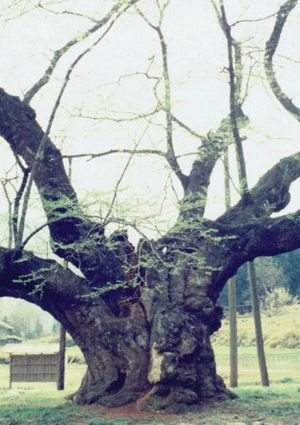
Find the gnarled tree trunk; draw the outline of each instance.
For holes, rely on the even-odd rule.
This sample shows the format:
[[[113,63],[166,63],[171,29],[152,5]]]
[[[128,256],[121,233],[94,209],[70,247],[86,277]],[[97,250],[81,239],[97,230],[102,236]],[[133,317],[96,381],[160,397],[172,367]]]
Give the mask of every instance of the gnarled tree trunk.
[[[49,260],[42,260],[25,251],[22,258],[16,258],[15,250],[1,249],[0,295],[21,297],[42,307],[60,321],[81,349],[87,362],[88,368],[80,387],[71,397],[74,402],[83,404],[96,403],[113,407],[122,405],[138,400],[139,408],[145,410],[163,410],[180,412],[188,405],[197,404],[204,400],[219,400],[234,396],[226,389],[221,378],[217,376],[214,355],[210,342],[210,335],[220,327],[222,314],[221,308],[216,306],[209,292],[210,285],[209,278],[183,264],[178,260],[175,274],[169,269],[150,271],[147,286],[141,287],[139,291],[124,297],[124,291],[114,290],[114,308],[92,291],[88,282]],[[31,279],[32,270],[35,270],[35,278]],[[25,284],[26,276],[31,276]],[[104,297],[109,298],[109,290]]]

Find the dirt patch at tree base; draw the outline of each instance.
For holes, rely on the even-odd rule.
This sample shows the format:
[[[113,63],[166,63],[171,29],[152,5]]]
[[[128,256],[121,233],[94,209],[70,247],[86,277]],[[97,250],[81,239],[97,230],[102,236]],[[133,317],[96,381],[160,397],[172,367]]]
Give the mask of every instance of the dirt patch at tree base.
[[[130,404],[126,406],[115,408],[108,408],[101,406],[87,406],[83,408],[100,420],[98,425],[142,425],[153,424],[158,425],[162,424],[171,425],[263,425],[300,425],[299,414],[290,414],[288,418],[283,415],[280,417],[275,413],[266,415],[257,411],[256,406],[242,406],[235,402],[217,403],[213,402],[191,408],[189,412],[179,415],[160,412],[143,412],[139,411],[135,403]],[[98,424],[95,420],[95,425]]]

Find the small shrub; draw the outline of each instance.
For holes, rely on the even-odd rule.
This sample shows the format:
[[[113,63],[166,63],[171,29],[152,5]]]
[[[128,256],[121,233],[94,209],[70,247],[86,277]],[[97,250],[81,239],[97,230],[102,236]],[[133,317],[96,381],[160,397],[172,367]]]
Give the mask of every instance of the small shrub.
[[[294,379],[290,377],[284,377],[280,382],[284,384],[294,383]]]
[[[0,354],[0,364],[9,364],[9,356],[7,354],[1,353]]]
[[[85,363],[83,358],[79,355],[73,354],[71,354],[67,356],[67,363],[70,364],[81,364]]]
[[[284,333],[284,334],[276,336],[276,335],[271,338],[270,339],[268,343],[269,347],[272,348],[282,348],[295,349],[300,348],[300,334],[299,330],[289,330]]]
[[[262,305],[263,309],[267,312],[273,312],[285,306],[294,304],[298,303],[298,299],[290,294],[284,287],[277,287],[267,292],[267,293],[264,297]]]
[[[71,337],[67,337],[66,346],[68,347],[72,347],[76,346],[76,344],[72,338]]]

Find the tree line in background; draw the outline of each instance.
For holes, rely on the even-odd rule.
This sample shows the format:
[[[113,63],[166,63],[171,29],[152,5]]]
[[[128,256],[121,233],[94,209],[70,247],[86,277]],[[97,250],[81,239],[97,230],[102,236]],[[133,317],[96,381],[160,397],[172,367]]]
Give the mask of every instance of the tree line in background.
[[[273,309],[283,306],[300,299],[300,288],[299,284],[300,278],[300,250],[296,250],[288,253],[282,254],[272,257],[263,257],[259,258],[255,261],[255,265],[258,284],[259,297],[264,310]],[[251,311],[249,279],[246,265],[242,265],[239,269],[236,275],[237,311],[242,314]],[[219,302],[223,307],[228,308],[228,288],[226,285],[219,298]]]
[[[0,298],[0,320],[7,323],[13,327],[13,334],[20,337],[25,340],[30,339],[37,339],[45,335],[48,335],[52,333],[58,335],[59,331],[57,328],[57,324],[51,316],[36,306],[21,300],[17,300],[4,298]]]

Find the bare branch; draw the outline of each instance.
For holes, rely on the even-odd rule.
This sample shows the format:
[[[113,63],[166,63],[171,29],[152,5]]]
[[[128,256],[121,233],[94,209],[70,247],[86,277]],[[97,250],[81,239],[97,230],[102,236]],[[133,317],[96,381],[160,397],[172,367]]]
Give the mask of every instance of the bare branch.
[[[159,150],[151,149],[111,149],[111,150],[103,152],[97,153],[87,153],[77,154],[63,155],[63,158],[87,158],[90,160],[96,158],[113,154],[139,154],[144,155],[153,154],[158,155],[164,157],[166,157],[166,153],[163,152]]]
[[[135,113],[127,112],[127,114],[133,115],[130,117],[125,117],[119,118],[111,116],[96,116],[81,114],[77,114],[71,113],[72,116],[90,120],[97,121],[110,121],[118,123],[135,121],[151,117],[152,116],[161,111],[159,110],[162,110],[158,107],[154,109],[154,110],[147,113]],[[119,114],[122,112],[115,111],[114,113]]]
[[[159,101],[157,94],[156,95],[158,102],[162,107],[165,112],[166,126],[166,136],[167,148],[166,159],[181,183],[184,190],[186,189],[188,182],[188,178],[182,171],[177,160],[174,149],[173,140],[172,111],[171,94],[170,73],[169,75],[168,56],[167,45],[161,27],[165,10],[169,3],[168,1],[161,7],[158,1],[157,4],[160,14],[159,19],[159,23],[157,26],[151,23],[142,11],[137,6],[136,9],[139,14],[144,20],[158,35],[160,45],[163,69],[164,95],[164,100],[163,104]]]
[[[240,105],[242,106],[244,103],[248,95],[250,85],[250,81],[253,74],[253,70],[257,64],[256,60],[254,63],[253,63],[249,66],[249,70],[247,75],[247,79],[246,80],[244,93],[241,99],[240,100]]]
[[[228,67],[230,86],[230,112],[232,132],[234,137],[239,167],[239,176],[242,200],[247,204],[251,201],[249,194],[246,166],[238,124],[238,111],[240,107],[238,100],[240,96],[241,82],[241,71],[235,68],[233,58],[233,48],[234,42],[231,33],[231,28],[228,23],[223,3],[222,1],[221,8],[222,27],[226,37],[227,43],[229,69]],[[235,48],[236,64],[241,64],[241,55],[240,46],[235,43],[236,47]],[[235,75],[237,70],[238,77]]]
[[[176,158],[173,143],[173,129],[172,125],[171,102],[171,93],[170,78],[168,66],[168,57],[167,46],[162,32],[160,26],[156,30],[159,37],[160,43],[163,62],[163,76],[165,92],[165,98],[164,105],[166,117],[166,125],[167,147],[167,159],[171,167],[179,179],[184,189],[186,188],[187,182],[187,178],[182,172]]]
[[[135,153],[135,149],[133,149],[133,150],[129,157],[121,174],[116,184],[113,195],[112,200],[105,218],[104,219],[104,227],[107,223],[107,221],[113,209],[117,196],[120,185],[128,169],[132,159]],[[139,139],[136,144],[136,148],[139,145],[149,127],[149,123],[143,131]]]
[[[276,16],[277,12],[274,13],[269,15],[268,15],[264,17],[260,18],[244,19],[238,20],[230,24],[231,27],[233,27],[239,24],[244,23],[248,23],[261,22],[269,19],[275,16]]]
[[[7,221],[8,227],[8,248],[12,248],[13,238],[12,219],[13,215],[12,206],[12,202],[9,195],[7,188],[7,180],[3,180],[2,178],[1,183],[8,205],[8,217]]]
[[[139,0],[129,0],[123,8],[124,2],[118,1],[111,9],[104,18],[100,20],[93,26],[91,28],[80,35],[67,42],[63,47],[55,51],[51,62],[44,74],[26,93],[23,100],[25,104],[30,104],[32,99],[44,85],[48,83],[55,69],[58,62],[63,55],[70,50],[73,46],[86,39],[92,34],[107,24],[111,18],[115,16],[114,21],[126,10],[132,5],[136,3]]]
[[[38,6],[39,8],[44,10],[52,14],[57,15],[68,15],[82,18],[87,19],[95,23],[98,23],[98,20],[87,15],[86,15],[68,10],[67,10],[60,11],[58,12],[47,7],[42,4],[42,0],[40,0]]]
[[[300,109],[294,103],[283,91],[276,77],[275,70],[274,72],[273,58],[279,43],[282,32],[289,15],[298,3],[298,0],[287,0],[279,9],[277,15],[274,27],[271,35],[269,39],[266,43],[264,59],[264,64],[266,76],[273,93],[278,100],[281,104],[296,120],[300,122]]]
[[[15,245],[18,245],[19,241],[18,223],[19,217],[19,211],[21,200],[25,190],[29,175],[30,171],[28,167],[21,171],[23,171],[23,175],[20,187],[17,191],[14,202],[14,205],[12,219],[12,224],[14,239]]]
[[[4,22],[8,22],[14,20],[23,16],[29,13],[37,8],[37,6],[33,6],[32,8],[26,9],[26,8],[17,14],[11,17],[5,19]],[[13,9],[14,5],[14,4],[11,6],[6,6],[6,9]],[[25,6],[27,6],[26,4]]]
[[[52,110],[50,116],[46,130],[40,143],[33,162],[24,197],[22,209],[17,236],[17,244],[21,244],[24,232],[26,215],[28,208],[29,201],[32,187],[37,169],[42,158],[43,158],[45,146],[46,146],[51,129],[58,109],[63,95],[70,79],[72,73],[76,66],[83,58],[87,54],[101,41],[109,31],[118,18],[122,12],[119,12],[116,17],[112,20],[107,28],[95,42],[81,53],[77,57],[70,66],[67,72],[62,86]]]
[[[173,114],[171,114],[171,119],[177,124],[189,133],[194,137],[195,137],[201,141],[203,141],[205,138],[205,136],[201,135],[194,130],[190,127],[184,123]]]

